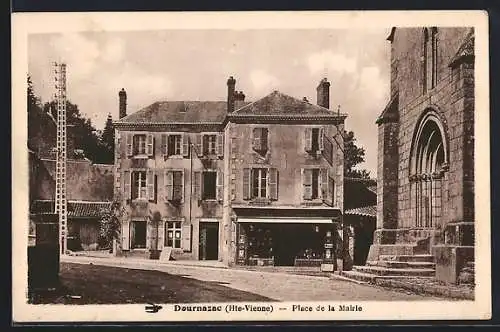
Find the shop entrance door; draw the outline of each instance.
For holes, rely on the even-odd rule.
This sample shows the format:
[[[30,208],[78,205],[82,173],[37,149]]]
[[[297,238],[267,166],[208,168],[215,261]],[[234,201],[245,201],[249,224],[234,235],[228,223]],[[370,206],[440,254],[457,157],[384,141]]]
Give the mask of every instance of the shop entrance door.
[[[200,222],[199,257],[200,260],[218,260],[219,232],[219,226],[218,222]]]

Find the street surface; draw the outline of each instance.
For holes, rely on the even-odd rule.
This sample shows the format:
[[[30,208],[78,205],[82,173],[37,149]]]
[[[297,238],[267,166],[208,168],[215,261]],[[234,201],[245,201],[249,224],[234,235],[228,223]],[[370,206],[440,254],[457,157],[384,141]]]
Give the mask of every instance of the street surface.
[[[231,289],[261,296],[278,301],[326,301],[330,300],[349,301],[375,301],[444,300],[437,297],[418,295],[403,291],[391,290],[367,284],[361,284],[336,278],[313,276],[295,275],[277,272],[250,271],[230,268],[230,269],[193,266],[186,266],[178,264],[162,264],[155,261],[132,261],[124,259],[107,259],[80,257],[65,257],[63,261],[87,264],[91,262],[95,265],[100,265],[159,271],[172,275],[202,281],[208,288],[215,285],[222,286],[228,291],[227,302],[231,297]]]

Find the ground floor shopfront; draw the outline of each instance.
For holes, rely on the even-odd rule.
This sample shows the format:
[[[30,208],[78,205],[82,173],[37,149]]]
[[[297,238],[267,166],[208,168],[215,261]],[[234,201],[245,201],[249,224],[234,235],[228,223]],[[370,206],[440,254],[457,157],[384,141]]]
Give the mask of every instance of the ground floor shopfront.
[[[342,228],[340,222],[340,211],[333,209],[319,209],[315,210],[309,209],[291,210],[263,209],[234,209],[238,216],[235,220],[236,255],[235,264],[240,265],[273,266],[320,266],[324,264],[335,264],[336,258],[341,258],[342,242]]]

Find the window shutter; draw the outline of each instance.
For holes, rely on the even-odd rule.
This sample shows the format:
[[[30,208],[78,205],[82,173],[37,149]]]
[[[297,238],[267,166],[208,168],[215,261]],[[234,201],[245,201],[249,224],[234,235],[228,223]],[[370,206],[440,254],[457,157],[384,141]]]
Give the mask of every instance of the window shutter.
[[[250,189],[251,191],[250,184],[250,168],[244,168],[243,171],[243,199],[245,200],[249,200],[251,197]]]
[[[168,135],[166,134],[162,134],[161,137],[161,150],[163,155],[166,156],[168,155]]]
[[[196,137],[196,152],[198,156],[203,156],[204,151],[203,150],[203,134],[197,134]]]
[[[160,220],[159,222],[158,220],[158,225],[154,225],[157,227],[157,233],[158,239],[157,246],[157,250],[162,250],[164,246],[165,225],[165,221],[164,220]]]
[[[224,153],[224,138],[223,133],[218,133],[217,136],[217,154],[219,157],[223,157]]]
[[[331,177],[329,177],[329,191],[328,193],[330,202],[333,206],[335,203],[335,182],[333,178]]]
[[[252,131],[252,141],[253,141],[252,145],[254,150],[259,151],[261,150],[261,132],[260,128],[254,128]]]
[[[218,201],[223,201],[223,197],[224,193],[223,188],[223,181],[224,181],[223,177],[223,173],[221,170],[217,170],[216,181],[216,196]]]
[[[133,134],[129,133],[127,133],[126,136],[127,152],[127,156],[132,156],[133,154]]]
[[[130,199],[131,197],[131,172],[129,171],[124,171],[123,180],[124,178],[124,193],[125,199]]]
[[[321,151],[323,151],[324,147],[324,130],[325,129],[321,128],[319,130],[318,143],[320,152]]]
[[[166,190],[166,194],[165,196],[166,200],[172,200],[173,198],[173,172],[171,171],[166,171],[165,174],[165,180],[166,186],[165,184]]]
[[[152,170],[148,170],[146,179],[148,192],[148,200],[153,201],[155,200],[155,175],[153,171]]]
[[[302,173],[303,189],[303,198],[307,200],[313,199],[312,198],[312,169],[302,169]]]
[[[182,225],[181,234],[182,241],[181,242],[181,247],[183,250],[184,251],[191,251],[191,236],[192,228],[190,224],[188,225]]]
[[[189,155],[189,138],[187,134],[185,133],[181,135],[181,144],[182,148],[181,154],[186,157]]]
[[[153,156],[153,145],[154,139],[153,134],[149,134],[147,135],[147,139],[146,154],[149,156]]]
[[[200,171],[199,171],[194,172],[193,194],[195,199],[197,200],[201,200],[202,197],[201,192],[201,178],[202,174]]]
[[[278,198],[278,172],[276,168],[270,168],[269,171],[268,183],[269,193],[269,198],[273,200],[277,200]]]
[[[184,202],[185,191],[184,186],[184,170],[182,170],[181,173],[181,194],[180,201],[183,202]]]
[[[260,149],[263,151],[267,151],[268,149],[269,136],[269,132],[268,128],[261,128],[261,145]]]
[[[305,128],[305,150],[307,151],[311,151],[312,149],[312,128]]]
[[[329,176],[329,172],[328,168],[324,168],[320,170],[321,192],[321,196],[323,200],[328,200],[328,192],[329,192],[328,188],[329,184],[328,182]]]
[[[121,244],[122,250],[129,250],[130,236],[130,223],[127,221],[126,221],[122,223],[122,239]]]

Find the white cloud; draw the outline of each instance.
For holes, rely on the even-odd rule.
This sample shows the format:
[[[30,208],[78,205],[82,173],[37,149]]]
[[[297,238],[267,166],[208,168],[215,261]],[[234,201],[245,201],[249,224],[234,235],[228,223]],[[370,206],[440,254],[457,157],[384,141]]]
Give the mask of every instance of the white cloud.
[[[100,51],[97,43],[89,39],[78,33],[68,33],[62,35],[53,42],[53,46],[57,55],[54,61],[60,61],[65,62],[68,66],[68,78],[75,79],[83,79],[91,75],[96,67],[96,62],[100,55]]]
[[[325,75],[328,71],[334,71],[342,73],[354,73],[357,68],[357,61],[353,58],[349,58],[343,54],[335,53],[330,50],[326,50],[311,54],[307,59],[307,64],[312,74],[316,74],[323,71]]]
[[[370,66],[362,68],[359,78],[359,85],[361,89],[365,91],[369,91],[371,98],[377,101],[384,101],[386,97],[388,89],[389,89],[387,80],[382,77],[379,67]]]
[[[109,40],[108,40],[103,48],[102,56],[103,60],[112,63],[117,63],[121,61],[123,59],[124,55],[125,47],[124,42],[120,39],[114,38]]]
[[[262,70],[253,70],[250,74],[250,79],[254,88],[257,94],[265,93],[278,88],[279,84],[279,80],[274,76]]]

